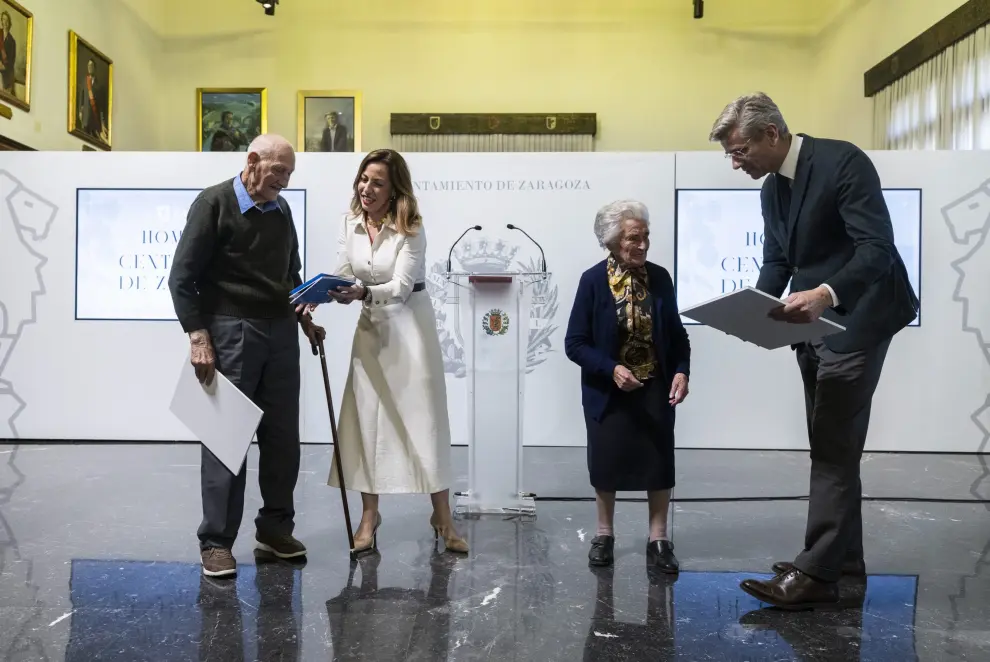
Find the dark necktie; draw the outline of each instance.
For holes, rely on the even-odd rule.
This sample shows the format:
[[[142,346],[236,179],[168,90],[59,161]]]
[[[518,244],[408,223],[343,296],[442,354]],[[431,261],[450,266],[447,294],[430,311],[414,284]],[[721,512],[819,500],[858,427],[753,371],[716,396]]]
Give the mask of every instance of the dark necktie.
[[[790,215],[792,187],[791,186],[791,180],[777,173],[776,180],[778,194],[781,206],[783,219],[786,221]]]

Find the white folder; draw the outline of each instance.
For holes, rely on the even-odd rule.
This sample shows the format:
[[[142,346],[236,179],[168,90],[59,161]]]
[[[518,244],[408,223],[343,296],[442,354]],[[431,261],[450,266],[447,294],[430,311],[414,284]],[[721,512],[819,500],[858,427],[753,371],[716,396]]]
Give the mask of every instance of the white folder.
[[[209,387],[200,383],[191,362],[187,358],[179,377],[169,410],[235,475],[239,473],[250,445],[262,418],[263,411],[218,371]]]
[[[846,330],[843,326],[823,318],[810,323],[794,323],[778,321],[769,317],[769,312],[784,305],[784,301],[751,287],[747,287],[720,296],[692,307],[679,311],[683,316],[766,349],[773,349],[816,340]]]

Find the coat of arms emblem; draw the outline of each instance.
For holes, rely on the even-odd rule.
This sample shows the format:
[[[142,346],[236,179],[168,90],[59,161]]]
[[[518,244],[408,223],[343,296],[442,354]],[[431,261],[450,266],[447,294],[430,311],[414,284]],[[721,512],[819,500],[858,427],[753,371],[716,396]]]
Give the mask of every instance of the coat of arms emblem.
[[[483,317],[482,325],[485,332],[490,336],[503,335],[507,332],[509,323],[508,315],[504,312],[498,309],[492,309]]]

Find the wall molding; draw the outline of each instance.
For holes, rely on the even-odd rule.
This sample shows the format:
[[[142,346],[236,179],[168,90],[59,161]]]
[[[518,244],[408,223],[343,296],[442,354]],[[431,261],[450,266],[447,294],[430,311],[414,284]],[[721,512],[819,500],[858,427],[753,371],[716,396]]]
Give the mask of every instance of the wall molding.
[[[390,135],[426,135],[435,134],[490,135],[498,134],[507,135],[597,135],[597,118],[595,113],[487,113],[465,114],[437,113],[392,113],[390,124]]]

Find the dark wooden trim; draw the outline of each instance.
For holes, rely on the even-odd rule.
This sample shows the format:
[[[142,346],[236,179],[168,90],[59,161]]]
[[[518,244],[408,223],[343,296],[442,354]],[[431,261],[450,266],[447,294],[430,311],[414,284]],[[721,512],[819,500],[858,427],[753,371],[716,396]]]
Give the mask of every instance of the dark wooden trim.
[[[504,113],[453,114],[445,113],[392,113],[390,127],[391,135],[415,135],[438,134],[481,135],[506,134],[548,135],[558,134],[569,135],[595,135],[597,130],[597,119],[595,113],[532,113],[526,114]]]
[[[36,149],[21,143],[5,136],[0,135],[0,151],[37,151]]]
[[[900,78],[990,22],[990,0],[970,0],[866,72],[864,76],[864,92],[866,97],[871,97]]]

